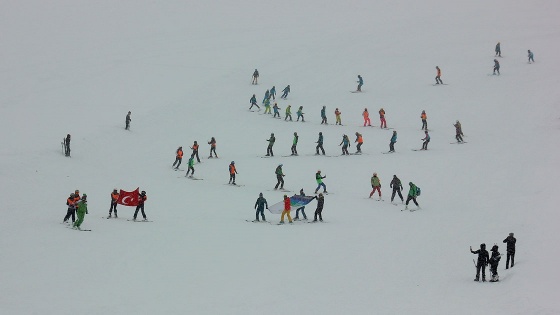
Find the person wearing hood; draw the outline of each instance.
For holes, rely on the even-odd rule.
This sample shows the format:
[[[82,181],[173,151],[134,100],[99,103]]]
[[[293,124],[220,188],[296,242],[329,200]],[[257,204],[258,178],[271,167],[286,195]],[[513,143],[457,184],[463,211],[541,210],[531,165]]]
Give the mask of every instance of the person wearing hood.
[[[486,280],[485,275],[485,271],[487,264],[488,266],[489,258],[489,254],[487,250],[486,251],[486,246],[484,243],[480,245],[480,249],[479,249],[475,251],[472,250],[472,245],[470,248],[471,253],[476,254],[478,254],[478,257],[476,265],[476,276],[474,280],[475,281],[480,281],[480,273],[482,269],[482,281],[485,282]]]

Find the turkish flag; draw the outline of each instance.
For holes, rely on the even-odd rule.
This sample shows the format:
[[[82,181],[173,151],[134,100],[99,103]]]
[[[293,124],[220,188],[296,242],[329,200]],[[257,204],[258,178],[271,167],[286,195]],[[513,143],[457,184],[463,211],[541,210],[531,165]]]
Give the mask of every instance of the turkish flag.
[[[138,205],[139,195],[139,188],[135,188],[137,189],[131,192],[125,191],[121,189],[119,195],[119,197],[117,201],[118,204],[126,206],[136,206]]]

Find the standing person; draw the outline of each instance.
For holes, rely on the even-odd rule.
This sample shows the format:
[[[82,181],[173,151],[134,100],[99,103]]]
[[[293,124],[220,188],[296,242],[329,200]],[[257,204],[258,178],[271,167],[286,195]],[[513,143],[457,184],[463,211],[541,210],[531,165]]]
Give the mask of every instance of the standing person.
[[[474,280],[475,281],[480,281],[480,272],[482,269],[482,281],[486,283],[485,274],[485,270],[489,260],[489,254],[487,250],[486,251],[486,246],[484,243],[480,245],[480,249],[479,249],[475,251],[472,250],[472,245],[470,248],[471,253],[476,254],[478,254],[478,257],[476,267],[476,276]]]
[[[349,155],[348,148],[349,144],[350,145],[349,141],[348,136],[344,134],[341,143],[340,142],[339,146],[342,145],[342,155]]]
[[[301,117],[302,121],[303,123],[304,121],[304,119],[303,106],[300,106],[296,113],[297,113],[297,120],[298,122]]]
[[[293,223],[290,213],[291,209],[291,203],[290,198],[286,195],[284,195],[284,209],[281,215],[281,219],[279,223],[280,224],[284,224],[284,218],[286,214],[290,223]]]
[[[256,210],[256,218],[254,222],[259,222],[259,214],[261,215],[262,221],[266,222],[266,221],[264,213],[264,208],[268,209],[268,206],[267,201],[263,196],[262,191],[259,195],[258,199],[257,199],[254,207]]]
[[[371,122],[369,117],[369,113],[367,109],[368,108],[365,108],[362,115],[364,119],[364,126],[371,126]]]
[[[252,83],[253,85],[257,85],[258,83],[259,73],[257,69],[256,68],[252,76]]]
[[[183,155],[183,153],[182,146],[179,146],[176,152],[176,159],[172,166],[173,167],[176,169],[178,169],[182,161]],[[176,168],[175,166],[177,164]]]
[[[321,150],[323,155],[325,155],[325,151],[323,147],[323,136],[322,132],[319,132],[319,135],[316,148],[316,155],[319,155],[319,150]]]
[[[428,130],[427,125],[427,116],[425,110],[422,110],[421,117],[420,117],[422,121],[422,128],[420,129],[424,130]]]
[[[501,57],[501,51],[500,42],[498,42],[495,47],[495,56]]]
[[[200,163],[201,162],[199,156],[198,152],[199,148],[197,141],[194,141],[192,148],[191,146],[192,152],[191,157],[196,157],[198,163]]]
[[[326,110],[326,106],[323,106],[320,113],[321,113],[321,116],[322,120],[321,124],[328,124],[327,121]]]
[[[416,199],[418,193],[417,186],[411,182],[409,182],[409,190],[407,198],[405,205],[405,209],[403,210],[408,210],[408,205],[411,200],[413,201],[418,208],[419,210],[420,208],[420,207]]]
[[[327,177],[321,175],[321,170],[318,170],[315,175],[316,180],[318,185],[315,191],[315,194],[317,194],[317,193],[322,186],[323,190],[323,193],[327,193],[326,189],[326,185],[323,183],[322,179],[324,179]]]
[[[362,87],[364,82],[363,81],[363,77],[362,79],[361,75],[358,75],[358,79],[357,84],[358,82],[357,90],[355,91],[360,92],[361,92],[361,87]]]
[[[383,108],[382,107],[379,111],[381,125],[380,128],[387,128],[387,126],[385,118],[385,112]]]
[[[533,52],[530,51],[532,50],[528,50],[528,63],[531,63],[531,61],[534,62],[534,57]]]
[[[314,218],[313,222],[317,222],[317,217],[319,217],[319,221],[322,222],[323,222],[322,216],[322,212],[324,205],[324,197],[322,193],[319,193],[319,195],[312,198],[317,199],[317,206],[316,210],[314,214]]]
[[[296,209],[296,216],[294,217],[294,221],[300,220],[299,219],[299,215],[300,209],[303,216],[303,220],[307,220],[307,217],[305,213],[305,206],[302,206]],[[301,188],[299,194],[300,192],[300,196],[304,197],[306,196],[304,192],[303,188]]]
[[[108,219],[111,218],[112,214],[112,213],[114,210],[115,218],[118,218],[117,211],[117,202],[119,198],[119,194],[117,191],[117,189],[114,189],[110,196],[111,196],[111,201]]]
[[[66,138],[64,140],[65,155],[66,157],[70,157],[70,147],[71,135],[69,134],[67,134]]]
[[[249,109],[250,111],[254,105],[255,106],[260,110],[260,106],[257,103],[256,95],[254,93],[253,95],[250,99],[250,103],[251,105]]]
[[[422,145],[422,149],[420,150],[427,150],[428,143],[430,142],[430,137],[427,130],[426,132],[425,130],[425,137],[422,139],[420,140],[424,141]]]
[[[212,158],[214,153],[214,155],[217,159],[218,157],[218,156],[216,152],[216,147],[217,143],[214,137],[212,137],[210,141],[207,143],[211,146],[210,153],[210,154],[209,158]]]
[[[497,282],[499,281],[499,277],[497,269],[498,269],[498,265],[501,258],[501,254],[498,251],[498,246],[494,245],[491,250],[492,254],[489,260],[490,268],[492,278],[491,278],[490,282]]]
[[[75,229],[81,230],[81,224],[83,223],[85,216],[85,214],[88,214],[87,205],[87,195],[84,193],[80,200],[76,204],[77,220],[74,222],[73,227]]]
[[[390,140],[390,148],[389,152],[395,152],[394,145],[397,141],[397,132],[398,131],[394,130],[392,136]]]
[[[126,115],[125,122],[125,130],[129,130],[130,126],[131,119],[130,115],[131,117],[131,111],[128,111],[128,114]]]
[[[297,145],[299,137],[297,133],[298,132],[294,132],[293,143],[291,149],[291,155],[296,156],[298,155],[297,150]]]
[[[395,175],[394,176],[390,184],[390,188],[392,188],[391,203],[393,202],[396,193],[397,194],[398,194],[400,198],[402,203],[404,203],[404,199],[401,192],[403,189],[400,179]]]
[[[361,147],[363,144],[363,139],[362,134],[361,134],[357,132],[355,133],[356,137],[355,143],[357,143],[357,149],[356,154],[358,154],[362,153],[361,148]]]
[[[499,76],[500,74],[500,70],[499,72],[500,66],[500,65],[497,59],[494,59],[494,62],[493,75],[497,74],[495,73],[497,72]]]
[[[232,160],[229,166],[229,172],[230,176],[228,184],[231,184],[236,185],[235,181],[236,175],[238,173],[235,166],[235,162],[233,161]]]
[[[266,90],[262,103],[264,104],[266,100],[267,101],[270,97],[270,91],[268,90]]]
[[[334,113],[335,113],[336,122],[335,125],[342,125],[341,122],[341,113],[337,107]]]
[[[137,215],[139,211],[140,210],[142,214],[144,221],[147,221],[147,216],[146,216],[144,208],[145,202],[147,199],[146,192],[142,190],[139,196],[138,203],[133,217],[133,221],[136,221]],[[190,161],[189,159],[189,165],[190,163],[190,162],[193,158],[191,157]]]
[[[285,110],[285,120],[286,122],[289,117],[290,121],[292,121],[291,110],[291,105],[288,105]]]
[[[437,73],[435,78],[436,82],[436,84],[443,84],[442,80],[441,79],[441,71],[439,67],[437,65],[436,68]]]
[[[279,117],[278,118],[280,119],[281,118],[279,112],[280,108],[278,106],[276,102],[275,102],[273,106],[274,113],[273,118]]]
[[[274,100],[275,100],[276,90],[274,85],[270,90],[270,97]]]
[[[381,195],[381,189],[380,191],[381,185],[380,180],[377,176],[377,173],[373,173],[373,175],[371,178],[371,185],[373,189],[370,194],[369,197],[370,198],[374,195],[375,191],[377,191],[379,195],[379,199],[377,200],[381,200],[382,196]]]
[[[287,85],[282,91],[283,93],[281,97],[281,98],[286,99],[288,94],[290,93],[291,89],[290,90],[290,85]]]
[[[461,123],[457,120],[454,126],[456,130],[456,139],[459,143],[463,142],[463,137],[462,139],[463,134],[462,130]]]
[[[274,156],[273,153],[273,146],[275,142],[275,138],[274,133],[271,133],[270,138],[265,141],[268,141],[269,143],[267,148],[267,152],[266,156]]]
[[[73,224],[75,221],[75,196],[72,192],[66,202],[67,208],[67,213],[64,218],[63,221],[63,223],[67,223],[71,216]]]
[[[284,180],[283,178],[284,176],[282,168],[283,164],[279,164],[276,169],[275,172],[277,179],[277,183],[275,186],[274,190],[277,190],[278,188],[283,189],[284,184]]]
[[[516,238],[514,237],[514,233],[509,233],[508,237],[502,242],[507,244],[506,251],[507,252],[506,259],[506,269],[508,269],[510,260],[511,258],[511,267],[515,266],[514,265],[514,261],[516,246]]]
[[[185,177],[190,177],[192,178],[194,174],[195,171],[194,166],[194,158],[195,157],[191,156],[188,161],[188,169],[186,174]],[[190,176],[189,175],[190,173]]]
[[[267,98],[264,102],[265,110],[264,114],[271,114],[270,98]]]

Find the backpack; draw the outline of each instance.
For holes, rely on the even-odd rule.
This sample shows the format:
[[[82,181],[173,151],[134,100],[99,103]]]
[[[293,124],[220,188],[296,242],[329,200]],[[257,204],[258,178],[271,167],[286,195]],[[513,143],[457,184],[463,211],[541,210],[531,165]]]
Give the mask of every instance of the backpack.
[[[420,196],[421,195],[421,191],[420,187],[416,186],[416,196]]]

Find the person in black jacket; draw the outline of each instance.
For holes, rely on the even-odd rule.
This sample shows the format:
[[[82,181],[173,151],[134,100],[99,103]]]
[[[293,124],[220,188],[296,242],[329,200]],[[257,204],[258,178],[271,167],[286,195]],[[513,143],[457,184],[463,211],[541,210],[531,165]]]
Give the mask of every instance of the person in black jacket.
[[[128,114],[126,115],[125,122],[125,130],[129,130],[130,126],[131,119],[130,115],[131,117],[131,111],[128,111]]]
[[[516,238],[514,237],[514,233],[509,233],[509,236],[502,242],[507,244],[506,269],[510,268],[509,267],[509,263],[511,258],[511,267],[515,266],[514,265],[515,247],[516,242]]]
[[[393,189],[391,199],[391,204],[393,201],[396,193],[398,193],[402,203],[404,203],[404,200],[401,192],[403,188],[400,180],[395,174],[390,184],[390,187]]]
[[[489,260],[489,254],[487,250],[486,251],[486,246],[484,243],[480,245],[480,249],[475,251],[472,250],[472,247],[470,247],[470,251],[474,254],[478,254],[478,258],[477,262],[476,267],[477,272],[474,281],[480,281],[480,272],[482,269],[482,281],[484,282],[486,281],[485,276],[485,270]]]
[[[497,270],[499,262],[501,258],[501,254],[498,251],[498,246],[494,245],[491,250],[492,254],[490,259],[489,260],[490,265],[490,269],[492,276],[492,280],[491,278],[490,282],[495,282],[499,281],[498,271]]]
[[[317,206],[316,210],[314,214],[314,218],[313,222],[317,222],[317,216],[319,217],[319,221],[323,222],[322,217],[322,212],[324,204],[324,197],[322,193],[319,193],[319,195],[314,197],[313,198],[313,199],[317,199]]]
[[[65,156],[70,157],[70,147],[71,135],[69,134],[67,134],[66,138],[64,140]]]

